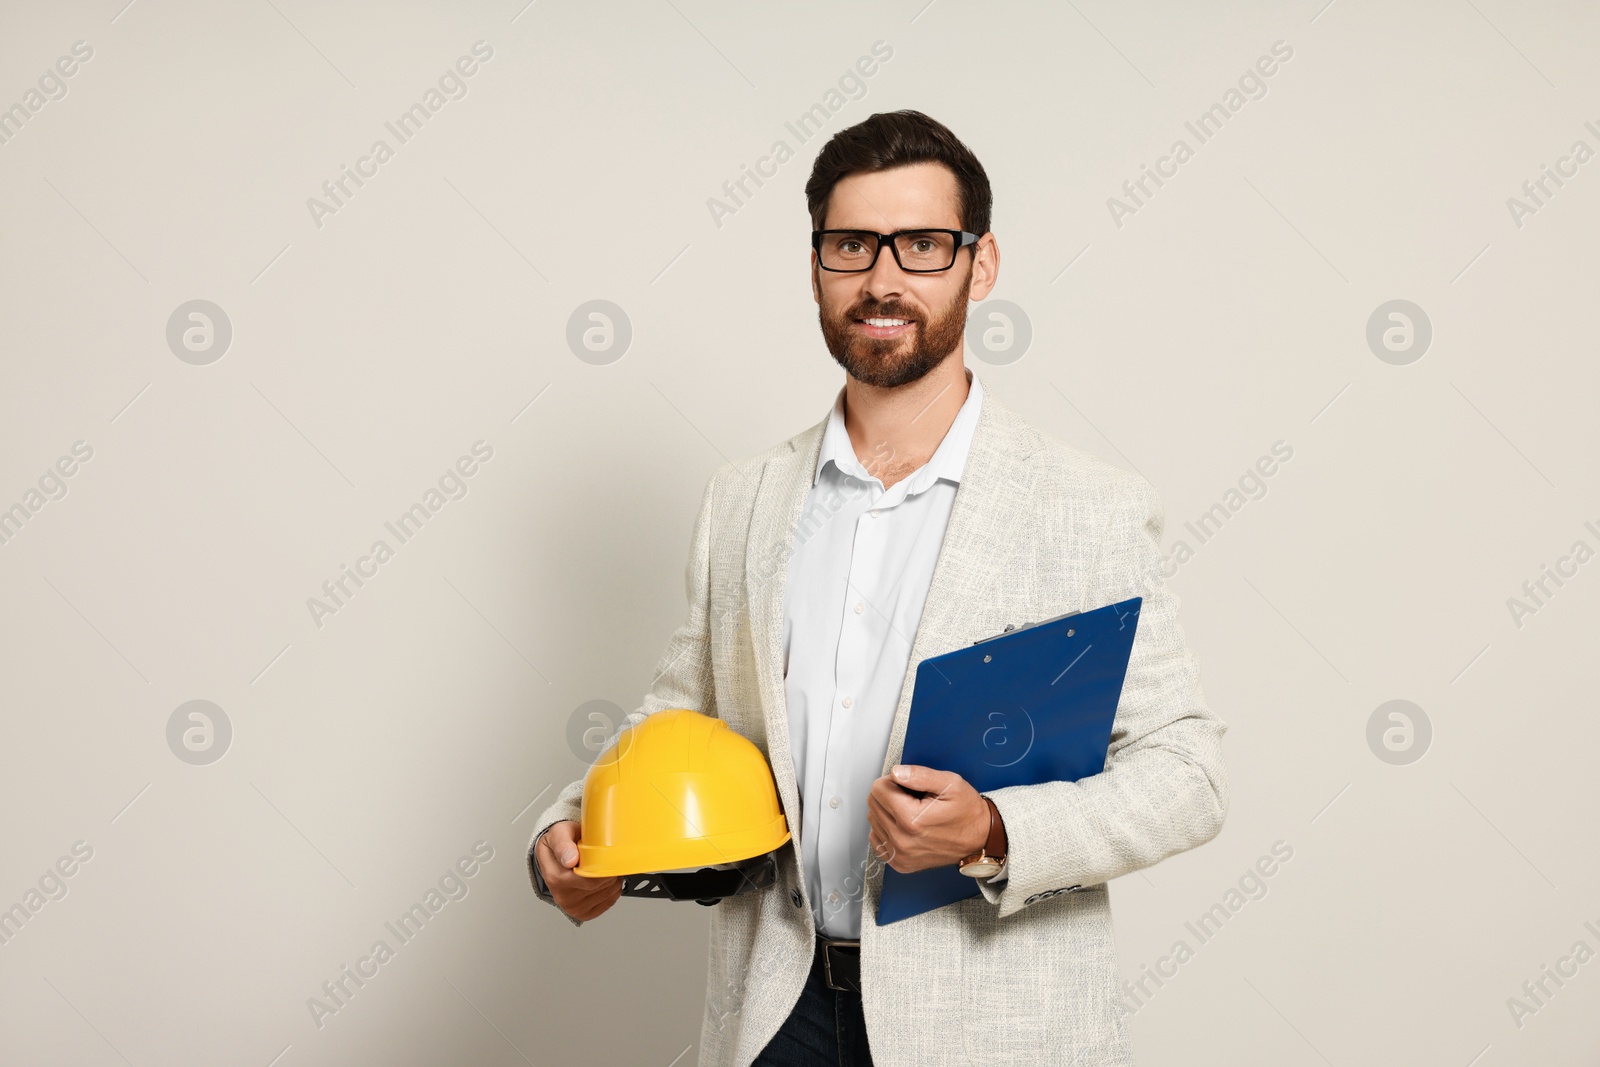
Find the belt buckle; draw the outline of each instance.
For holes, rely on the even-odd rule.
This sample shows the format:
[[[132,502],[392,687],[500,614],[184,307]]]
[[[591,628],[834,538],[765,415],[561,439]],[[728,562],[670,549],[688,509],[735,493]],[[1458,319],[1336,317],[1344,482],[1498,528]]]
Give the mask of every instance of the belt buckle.
[[[860,940],[844,940],[824,939],[822,943],[826,985],[833,990],[860,994],[859,981],[860,974],[859,957]],[[842,984],[843,974],[840,981],[836,981],[834,975],[835,949],[855,949],[855,985]],[[848,969],[841,959],[841,972]]]

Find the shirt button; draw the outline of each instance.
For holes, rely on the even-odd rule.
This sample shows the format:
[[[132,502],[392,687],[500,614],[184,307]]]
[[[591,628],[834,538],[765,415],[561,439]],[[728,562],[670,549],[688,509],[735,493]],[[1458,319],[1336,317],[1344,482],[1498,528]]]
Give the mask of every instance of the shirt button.
[[[855,614],[860,614],[864,612],[865,606],[864,602],[858,602],[854,608]]]
[[[871,517],[875,519],[879,517],[879,510],[870,510],[869,513]]]
[[[836,905],[840,903],[841,899],[841,895],[836,891],[834,891],[829,894],[829,902]]]
[[[853,704],[853,697],[847,696],[842,699],[841,703],[844,708],[850,708]]]
[[[838,808],[840,803],[841,798],[837,796],[834,796],[829,799],[829,804],[830,808]]]

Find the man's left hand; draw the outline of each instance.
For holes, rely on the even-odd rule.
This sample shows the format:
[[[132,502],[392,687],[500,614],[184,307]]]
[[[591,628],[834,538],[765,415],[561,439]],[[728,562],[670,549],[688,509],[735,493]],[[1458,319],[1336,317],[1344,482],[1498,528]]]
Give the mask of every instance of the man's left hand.
[[[954,864],[980,849],[987,839],[990,826],[988,802],[958,774],[916,765],[897,765],[892,774],[875,780],[868,794],[869,847],[874,855],[898,872],[905,873]]]

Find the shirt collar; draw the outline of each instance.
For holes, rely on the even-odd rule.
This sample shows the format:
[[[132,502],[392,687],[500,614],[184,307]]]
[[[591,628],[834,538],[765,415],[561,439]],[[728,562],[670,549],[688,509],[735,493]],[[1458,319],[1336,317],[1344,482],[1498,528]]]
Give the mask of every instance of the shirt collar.
[[[918,494],[941,478],[959,484],[972,443],[982,403],[983,391],[980,379],[971,368],[966,368],[970,391],[945,436],[928,462],[890,491],[905,486],[904,495]],[[845,426],[844,415],[845,390],[840,388],[825,429],[812,484],[820,480],[829,461],[842,473],[866,481],[875,480],[858,459]]]

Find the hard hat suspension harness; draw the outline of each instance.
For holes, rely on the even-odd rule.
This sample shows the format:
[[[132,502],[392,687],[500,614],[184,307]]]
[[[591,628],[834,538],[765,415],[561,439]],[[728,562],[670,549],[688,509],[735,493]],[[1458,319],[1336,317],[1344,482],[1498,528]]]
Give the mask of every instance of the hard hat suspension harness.
[[[677,901],[692,900],[706,906],[713,906],[723,898],[767,889],[776,883],[776,863],[772,853],[720,867],[705,867],[696,871],[658,872],[623,876],[622,896],[653,897]]]

